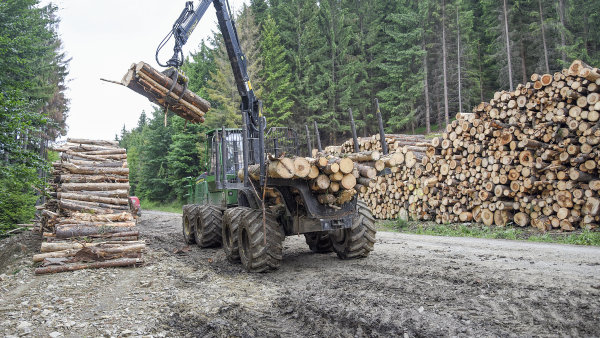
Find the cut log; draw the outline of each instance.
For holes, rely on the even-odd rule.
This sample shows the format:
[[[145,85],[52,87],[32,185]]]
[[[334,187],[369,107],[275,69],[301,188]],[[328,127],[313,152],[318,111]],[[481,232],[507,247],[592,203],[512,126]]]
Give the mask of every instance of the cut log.
[[[354,188],[357,182],[355,176],[350,173],[344,175],[341,181],[341,185],[343,188],[348,190]]]
[[[293,159],[294,171],[294,177],[297,178],[304,178],[308,176],[310,174],[311,170],[311,166],[308,161],[304,158],[300,157],[296,157]]]
[[[518,225],[522,227],[525,227],[529,225],[530,220],[529,215],[523,212],[519,212],[514,215],[514,222]]]
[[[84,236],[123,232],[124,227],[112,226],[83,226],[73,225],[69,226],[59,225],[56,228],[56,237],[59,238],[82,237]]]
[[[348,190],[342,190],[341,192],[336,200],[336,204],[341,205],[351,201],[354,195],[356,195],[357,191],[354,189],[350,189]]]
[[[123,85],[146,97],[150,101],[159,105],[164,108],[168,108],[180,116],[193,123],[204,121],[203,114],[210,109],[210,103],[192,92],[188,90],[184,91],[184,87],[178,83],[173,84],[173,80],[167,76],[155,70],[147,64],[140,62],[132,65],[121,81]],[[170,101],[165,100],[169,93]]]
[[[84,247],[91,247],[101,245],[111,245],[111,243],[102,242],[96,243],[88,243],[66,242],[42,242],[41,247],[41,252],[49,252],[62,251],[67,250],[74,249],[78,250]],[[116,245],[129,245],[144,244],[144,241],[133,241],[129,242],[122,242],[119,244],[113,244]]]
[[[311,181],[310,186],[311,190],[316,191],[322,191],[327,190],[330,184],[330,180],[328,176],[324,174],[320,174],[317,178]]]
[[[120,175],[127,176],[129,173],[129,168],[122,168],[100,167],[82,167],[69,163],[62,163],[62,167],[70,172],[75,174],[96,175],[109,174],[116,175]]]
[[[54,273],[79,270],[91,268],[97,268],[120,267],[138,265],[143,263],[143,260],[140,258],[122,258],[118,259],[100,262],[86,263],[78,263],[45,267],[35,268],[35,274],[41,274]]]
[[[68,138],[67,141],[68,142],[75,144],[87,144],[100,146],[111,147],[116,147],[120,146],[118,141],[98,140],[85,139],[73,138]]]
[[[116,198],[106,197],[91,195],[75,193],[60,192],[56,195],[60,199],[78,200],[82,201],[97,202],[112,204],[124,205],[128,205],[128,200],[124,198]]]

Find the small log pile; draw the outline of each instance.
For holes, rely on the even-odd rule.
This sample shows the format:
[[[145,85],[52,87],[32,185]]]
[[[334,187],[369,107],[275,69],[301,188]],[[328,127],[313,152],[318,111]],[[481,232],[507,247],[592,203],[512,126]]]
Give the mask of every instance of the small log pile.
[[[210,103],[192,92],[186,89],[185,85],[156,70],[146,63],[140,62],[132,64],[130,68],[121,80],[121,84],[131,89],[156,104],[173,112],[188,121],[195,123],[200,123],[204,122],[204,115],[210,108]]]
[[[568,231],[578,228],[595,229],[600,221],[600,150],[597,146],[600,142],[600,71],[576,60],[570,68],[554,74],[532,75],[531,82],[519,85],[513,92],[497,92],[492,100],[477,105],[471,114],[457,114],[457,119],[448,125],[441,137],[434,138],[424,153],[414,152],[417,163],[398,167],[391,174],[378,177],[368,183],[368,189],[359,196],[368,203],[378,218],[410,218],[418,220],[434,220],[439,223],[475,221],[490,225],[503,226],[510,222],[523,226],[531,225],[543,231],[556,228]],[[349,149],[346,142],[341,148]]]
[[[142,261],[142,252],[145,247],[144,241],[139,241],[139,232],[134,229],[136,222],[135,216],[131,214],[128,204],[129,183],[126,150],[118,147],[118,142],[80,139],[68,139],[67,143],[52,148],[60,153],[60,160],[53,164],[53,181],[51,185],[50,199],[43,207],[41,214],[41,225],[44,241],[41,249],[42,253],[34,256],[34,262],[41,262],[42,266],[35,270],[36,274],[70,271],[88,268],[139,265]]]

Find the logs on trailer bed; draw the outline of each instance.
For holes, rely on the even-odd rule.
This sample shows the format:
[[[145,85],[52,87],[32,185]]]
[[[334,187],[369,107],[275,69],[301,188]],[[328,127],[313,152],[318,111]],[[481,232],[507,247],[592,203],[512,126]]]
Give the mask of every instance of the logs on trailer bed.
[[[376,176],[378,172],[385,168],[385,162],[381,161],[381,165],[372,159],[380,157],[379,152],[363,152],[365,153],[347,154],[342,157],[325,154],[317,154],[315,158],[295,157],[290,158],[286,157],[275,158],[269,155],[265,164],[267,178],[308,180],[310,188],[316,196],[318,202],[322,204],[341,205],[353,199],[362,186],[355,190],[357,183],[362,179],[368,180]],[[250,179],[257,181],[260,179],[260,165],[249,165],[248,171]],[[243,170],[238,170],[238,177],[243,180]]]
[[[34,262],[41,262],[44,266],[35,270],[36,274],[70,271],[88,268],[137,265],[142,262],[141,254],[145,246],[144,241],[138,241],[139,233],[133,230],[136,224],[135,217],[129,210],[128,201],[129,183],[126,150],[118,147],[118,142],[77,139],[69,139],[67,143],[52,148],[61,153],[60,161],[53,163],[53,175],[51,197],[41,214],[42,231],[46,242],[42,243],[41,254],[34,256]]]
[[[558,228],[568,231],[577,228],[595,229],[600,221],[600,150],[598,146],[600,142],[600,71],[576,60],[569,68],[555,74],[531,75],[531,82],[517,86],[516,90],[497,92],[492,100],[478,104],[471,113],[460,113],[440,137],[427,141],[421,136],[386,135],[391,151],[398,153],[399,145],[405,155],[404,164],[399,166],[388,175],[377,177],[368,182],[359,182],[368,188],[358,196],[367,203],[377,218],[411,218],[417,220],[434,220],[439,223],[473,221],[502,226],[512,222],[520,226],[532,225],[543,231]],[[381,149],[378,136],[359,139],[360,151],[377,151]],[[347,141],[338,150],[338,154],[353,150],[353,142]]]
[[[269,154],[265,165],[267,178],[290,179],[298,179],[307,180],[319,204],[340,205],[352,200],[357,193],[365,194],[370,187],[380,189],[379,184],[373,181],[377,174],[387,168],[392,172],[397,172],[400,166],[412,167],[425,156],[425,138],[421,135],[386,135],[393,153],[385,156],[376,148],[380,147],[379,136],[375,136],[371,138],[361,138],[360,144],[361,148],[359,152],[353,152],[353,143],[345,142],[343,146],[327,147],[324,153],[314,152],[314,157],[275,158]],[[250,179],[257,181],[260,179],[260,165],[249,165],[248,171]],[[238,170],[238,177],[243,180],[243,170]]]
[[[210,108],[210,103],[189,90],[186,90],[183,85],[173,80],[166,75],[154,69],[149,65],[143,62],[132,65],[121,81],[120,83],[145,97],[150,101],[163,107],[168,109],[183,118],[193,123],[200,123],[204,122],[204,115]]]

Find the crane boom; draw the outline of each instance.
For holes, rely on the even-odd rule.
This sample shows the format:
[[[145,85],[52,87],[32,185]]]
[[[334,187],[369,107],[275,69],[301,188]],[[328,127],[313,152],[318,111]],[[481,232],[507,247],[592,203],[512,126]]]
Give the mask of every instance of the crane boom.
[[[238,91],[241,97],[241,112],[246,115],[246,119],[248,126],[248,137],[252,140],[258,139],[260,117],[258,100],[254,94],[247,70],[247,60],[241,48],[236,28],[231,16],[229,5],[227,0],[200,0],[194,11],[193,1],[188,1],[185,7],[179,17],[174,24],[171,31],[158,47],[156,54],[157,61],[161,66],[172,67],[178,69],[183,63],[183,55],[182,48],[187,42],[189,37],[196,27],[212,2],[216,10],[216,14],[225,45],[229,60],[232,68],[235,81]],[[158,53],[172,35],[175,39],[174,52],[172,57],[166,64],[162,64],[158,59]],[[257,145],[252,148],[258,150]]]

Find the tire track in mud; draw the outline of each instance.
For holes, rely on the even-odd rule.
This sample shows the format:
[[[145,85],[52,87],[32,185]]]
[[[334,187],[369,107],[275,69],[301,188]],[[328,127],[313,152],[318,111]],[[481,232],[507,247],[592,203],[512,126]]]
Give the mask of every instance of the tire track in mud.
[[[172,251],[184,246],[179,222],[173,220],[162,224],[161,230],[150,235],[153,250],[161,250],[178,261],[213,273],[223,279],[243,277],[253,285],[260,285],[269,289],[271,294],[265,295],[261,306],[254,307],[235,301],[222,306],[211,316],[198,314],[181,302],[173,304],[170,317],[163,319],[162,326],[171,328],[184,335],[233,336],[446,336],[450,335],[485,336],[520,336],[564,334],[578,336],[599,335],[600,292],[589,286],[600,285],[600,274],[592,267],[600,261],[600,250],[582,250],[581,257],[559,261],[554,257],[544,258],[544,252],[535,252],[518,242],[498,241],[488,248],[486,242],[475,239],[453,239],[448,243],[434,238],[421,242],[421,238],[389,233],[380,234],[376,248],[369,258],[355,261],[341,261],[333,254],[311,254],[303,238],[288,237],[284,244],[284,260],[280,270],[267,274],[246,274],[239,265],[231,265],[219,249],[201,250],[194,246],[182,255]],[[572,251],[573,247],[556,245],[549,249]],[[183,284],[188,287],[196,287],[192,278]],[[552,266],[552,271],[545,272],[545,266]],[[148,230],[156,229],[153,221]]]

